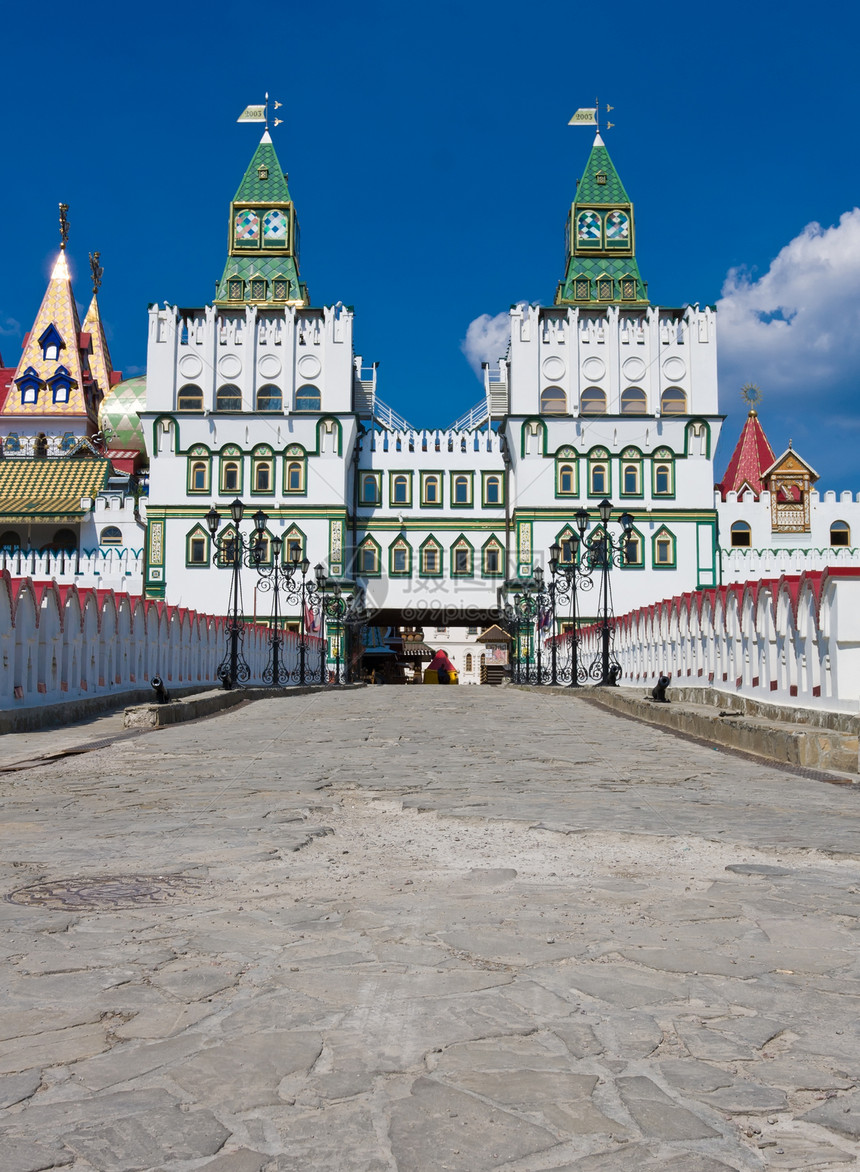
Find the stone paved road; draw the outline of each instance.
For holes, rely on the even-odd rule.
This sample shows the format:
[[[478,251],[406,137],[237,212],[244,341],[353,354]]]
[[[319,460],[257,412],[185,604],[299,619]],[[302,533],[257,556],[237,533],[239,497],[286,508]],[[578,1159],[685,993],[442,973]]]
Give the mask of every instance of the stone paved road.
[[[378,688],[256,703],[209,721],[167,729],[56,763],[3,775],[0,1060],[1,1170],[277,1172],[570,1172],[720,1172],[725,1169],[846,1169],[860,1157],[859,793],[757,765],[608,714],[580,699],[497,689]]]

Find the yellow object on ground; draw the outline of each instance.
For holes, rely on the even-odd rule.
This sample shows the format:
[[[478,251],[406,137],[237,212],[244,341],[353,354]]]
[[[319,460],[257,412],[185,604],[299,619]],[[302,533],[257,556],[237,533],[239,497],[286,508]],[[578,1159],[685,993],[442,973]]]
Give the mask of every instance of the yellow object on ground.
[[[439,684],[438,675],[437,671],[429,668],[424,671],[423,680],[424,684]],[[449,684],[459,684],[458,672],[455,670],[450,673]]]

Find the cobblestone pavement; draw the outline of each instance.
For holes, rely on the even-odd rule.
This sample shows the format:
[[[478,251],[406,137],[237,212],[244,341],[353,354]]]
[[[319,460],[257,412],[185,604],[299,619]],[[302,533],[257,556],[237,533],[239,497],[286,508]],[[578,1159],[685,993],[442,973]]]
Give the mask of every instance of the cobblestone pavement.
[[[266,1172],[549,1172],[720,1172],[725,1169],[845,1169],[860,1156],[859,793],[758,765],[614,716],[574,696],[536,695],[509,689],[388,687],[259,702],[213,719],[114,743],[104,749],[3,775],[0,1063],[0,1168],[5,1172],[43,1170]],[[47,733],[29,738],[26,754],[52,748]]]

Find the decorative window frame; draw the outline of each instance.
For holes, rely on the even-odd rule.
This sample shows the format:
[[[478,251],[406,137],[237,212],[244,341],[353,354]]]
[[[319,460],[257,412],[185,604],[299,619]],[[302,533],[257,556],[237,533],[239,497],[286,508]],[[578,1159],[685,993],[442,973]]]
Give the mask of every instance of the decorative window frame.
[[[710,424],[705,419],[697,418],[689,421],[685,428],[685,452],[687,456],[699,455],[705,458],[710,458],[711,452],[711,440],[712,436]],[[704,434],[704,445],[700,440]],[[699,450],[696,451],[697,440]]]
[[[829,524],[829,543],[832,548],[843,548],[850,547],[851,541],[851,528],[849,523],[839,518]],[[845,540],[834,541],[834,533],[845,534]]]
[[[327,433],[336,436],[332,454],[340,457],[343,453],[343,429],[339,420],[330,416],[318,419],[316,431],[317,454],[323,453],[323,436]]]
[[[505,547],[495,535],[491,535],[483,545],[481,551],[481,577],[491,579],[500,579],[505,577]],[[499,553],[498,564],[498,570],[490,570],[487,565],[487,555],[491,550]]]
[[[239,447],[234,444],[227,444],[219,453],[219,495],[233,494],[242,495],[244,484],[244,455]],[[225,483],[225,476],[228,464],[236,464],[238,468],[237,486],[228,488]]]
[[[449,471],[449,493],[450,507],[453,509],[469,509],[473,508],[474,502],[474,471]],[[462,478],[466,479],[467,495],[467,499],[465,502],[455,500],[457,481]]]
[[[730,525],[730,549],[750,549],[752,546],[752,530],[750,524],[743,520],[737,520]],[[736,533],[739,536],[743,536],[747,540],[739,541],[735,540]]]
[[[530,455],[545,456],[547,452],[547,438],[548,434],[546,422],[539,417],[531,417],[523,420],[520,432],[521,456],[525,458]],[[537,439],[537,452],[530,453],[527,449],[531,446],[528,441],[531,436]]]
[[[373,508],[382,506],[382,472],[362,470],[359,474],[359,498],[357,503],[359,508]],[[369,483],[373,485],[374,491],[373,499],[368,499],[366,492],[366,487]]]
[[[630,531],[631,538],[636,539],[638,545],[639,557],[634,561],[629,563],[626,559],[626,545],[623,546],[624,558],[620,563],[620,568],[628,571],[645,570],[645,536],[639,528],[633,526]],[[617,540],[624,541],[623,536]]]
[[[212,457],[207,445],[197,444],[191,447],[187,454],[187,482],[186,491],[187,495],[209,495],[211,491],[211,467]],[[194,483],[194,468],[202,464],[205,466],[204,471],[204,487],[196,487]]]
[[[673,570],[677,568],[677,541],[675,536],[667,526],[663,525],[652,536],[652,548],[651,553],[653,570]],[[668,539],[670,543],[669,552],[669,560],[658,560],[658,543]]]
[[[356,548],[355,569],[355,577],[368,578],[377,578],[382,576],[381,546],[372,536],[366,535]],[[374,552],[374,569],[367,569],[365,565],[365,555],[369,550]]]
[[[674,386],[663,388],[660,397],[660,412],[661,416],[683,416],[688,414],[689,395],[682,387]],[[672,393],[683,395],[683,410],[665,410],[664,404],[666,400],[666,396]]]
[[[99,545],[112,549],[122,546],[122,531],[118,525],[106,525],[101,530],[99,534]],[[109,538],[105,535],[111,534]],[[113,534],[117,534],[115,539]]]
[[[505,504],[505,478],[502,473],[484,470],[481,471],[482,484],[482,508],[503,508]],[[488,488],[489,482],[494,479],[498,481],[499,485],[499,500],[491,503],[488,499]]]
[[[290,554],[291,545],[297,541],[300,546],[299,562],[306,556],[307,546],[307,534],[294,522],[283,536],[281,555],[281,561],[283,565],[292,565],[292,560]]]
[[[411,545],[401,534],[389,547],[389,576],[394,577],[403,578],[411,576],[412,572],[413,550]],[[406,568],[402,570],[395,569],[395,551],[401,551],[406,553]]]
[[[294,496],[307,496],[307,467],[308,459],[306,450],[300,444],[291,444],[286,449],[283,459],[283,489],[285,495]],[[297,463],[300,465],[300,488],[290,488],[290,466]]]
[[[543,388],[540,393],[540,409],[542,414],[556,416],[569,415],[568,395],[566,391],[561,387],[555,384],[551,384]],[[548,409],[545,403],[545,398],[551,392],[558,392],[558,396],[554,396],[551,401],[558,402],[559,396],[563,405],[560,410],[552,410]]]
[[[566,499],[574,498],[579,496],[579,455],[573,447],[567,445],[557,450],[555,457],[555,497]],[[572,474],[572,486],[570,491],[565,491],[562,486],[562,469],[570,466]]]
[[[443,548],[441,544],[434,536],[430,535],[422,543],[419,549],[419,576],[426,578],[439,578],[443,577]],[[426,551],[431,548],[435,550],[437,555],[436,560],[437,569],[428,571],[426,568]]]
[[[449,552],[450,576],[459,579],[474,578],[474,546],[462,532],[451,545]],[[457,569],[457,553],[468,553],[468,569]]]
[[[185,551],[185,562],[186,568],[195,569],[205,569],[210,567],[211,559],[211,541],[209,533],[203,525],[198,523],[186,534]],[[192,559],[193,543],[203,540],[203,560]]]
[[[619,496],[626,499],[643,498],[644,494],[644,459],[641,451],[633,445],[622,450],[619,460]],[[626,483],[626,471],[632,468],[636,471],[636,490],[628,490]]]
[[[601,387],[595,385],[591,385],[583,390],[580,394],[578,408],[578,412],[580,416],[595,417],[605,416],[608,412],[608,398],[605,390]],[[603,398],[603,406],[601,410],[586,410],[583,405],[585,396],[592,392],[598,392]]]
[[[653,452],[651,457],[652,479],[652,496],[662,500],[675,498],[675,457],[671,450],[665,447],[660,447]],[[658,469],[663,465],[667,466],[668,470],[669,487],[668,491],[658,491],[657,482]]]
[[[579,563],[579,557],[577,551],[581,550],[579,543],[579,536],[578,532],[576,533],[577,543],[573,542],[574,530],[570,524],[566,524],[562,528],[555,536],[555,540],[561,548],[561,555],[559,559],[559,565],[565,567],[571,567]],[[571,556],[567,558],[565,546],[569,545]]]
[[[234,273],[227,278],[226,286],[227,294],[227,300],[237,302],[244,301],[245,289],[245,281],[238,273]],[[234,295],[237,289],[238,286],[238,296]]]
[[[268,445],[263,444],[255,446],[251,454],[251,471],[250,496],[258,496],[271,497],[276,495],[275,456],[273,448]],[[269,487],[265,489],[257,488],[257,478],[258,470],[263,466],[267,466],[269,471]]]
[[[600,499],[612,496],[612,461],[609,451],[604,447],[596,447],[589,452],[587,458],[587,497],[591,499]],[[594,486],[594,473],[599,466],[605,467],[605,487],[597,490]]]
[[[420,508],[443,508],[444,488],[444,470],[420,470]],[[439,500],[435,501],[428,501],[426,491],[428,482],[430,478],[435,478],[437,483]]]
[[[396,470],[389,470],[388,479],[388,495],[389,503],[392,508],[412,508],[413,486],[413,470],[401,469]],[[406,492],[404,500],[398,501],[395,496],[395,482],[400,477],[405,478],[406,484]]]
[[[235,540],[237,536],[237,527],[231,520],[218,535],[218,545],[216,549],[215,563],[218,569],[232,569],[234,564],[233,559],[227,557],[227,550],[226,546],[231,537]]]

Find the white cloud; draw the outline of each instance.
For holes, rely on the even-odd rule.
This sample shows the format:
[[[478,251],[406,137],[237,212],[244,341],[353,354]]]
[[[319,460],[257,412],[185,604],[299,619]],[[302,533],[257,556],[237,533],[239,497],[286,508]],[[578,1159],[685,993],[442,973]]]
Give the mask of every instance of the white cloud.
[[[0,316],[0,336],[13,336],[20,335],[22,331],[20,323],[15,319],[9,316]]]
[[[860,208],[844,213],[837,225],[825,229],[813,222],[779,252],[766,273],[757,278],[745,269],[732,269],[727,276],[718,305],[720,380],[724,411],[746,381],[758,384],[767,397],[777,393],[782,401],[807,399],[813,394],[819,407],[823,395],[832,405],[844,401],[860,380]]]
[[[478,378],[482,377],[480,365],[484,362],[495,363],[506,355],[510,339],[510,313],[506,311],[493,316],[484,313],[472,321],[467,328],[465,339],[461,343],[461,349]]]

